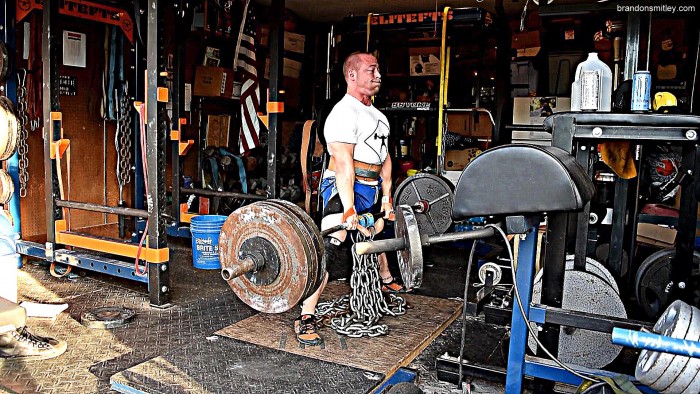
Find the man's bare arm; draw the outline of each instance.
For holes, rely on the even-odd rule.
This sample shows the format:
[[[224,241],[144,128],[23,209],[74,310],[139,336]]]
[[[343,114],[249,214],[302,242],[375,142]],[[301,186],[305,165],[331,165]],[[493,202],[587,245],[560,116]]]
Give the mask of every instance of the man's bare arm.
[[[336,184],[343,207],[345,213],[354,206],[354,185],[355,177],[353,160],[354,144],[334,142],[328,144],[329,151],[333,156],[335,162]]]

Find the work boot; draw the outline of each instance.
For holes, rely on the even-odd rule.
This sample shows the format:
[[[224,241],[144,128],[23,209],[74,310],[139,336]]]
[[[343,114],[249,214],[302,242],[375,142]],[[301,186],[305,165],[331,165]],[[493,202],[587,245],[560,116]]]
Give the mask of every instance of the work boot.
[[[52,358],[59,356],[65,352],[67,348],[66,342],[47,337],[43,337],[32,334],[24,327],[0,335],[0,358],[4,359],[31,360],[42,360]]]
[[[346,279],[349,280],[352,272],[352,258],[350,250],[334,238],[328,237],[324,239],[324,247],[325,253],[324,257],[326,264],[326,269],[329,275],[329,281]]]

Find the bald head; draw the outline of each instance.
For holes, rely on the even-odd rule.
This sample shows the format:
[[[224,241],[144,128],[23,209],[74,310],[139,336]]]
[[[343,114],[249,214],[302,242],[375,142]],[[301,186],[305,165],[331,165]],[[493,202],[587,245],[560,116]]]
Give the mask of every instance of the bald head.
[[[379,66],[376,57],[368,53],[356,52],[347,57],[343,65],[344,77],[348,86],[348,93],[356,97],[365,103],[368,99],[378,93],[381,83],[381,75],[379,71]]]
[[[376,58],[371,54],[364,52],[354,52],[347,57],[343,65],[343,71],[344,77],[347,82],[348,78],[348,72],[353,71],[358,72],[362,67],[363,63],[376,64],[377,62]]]

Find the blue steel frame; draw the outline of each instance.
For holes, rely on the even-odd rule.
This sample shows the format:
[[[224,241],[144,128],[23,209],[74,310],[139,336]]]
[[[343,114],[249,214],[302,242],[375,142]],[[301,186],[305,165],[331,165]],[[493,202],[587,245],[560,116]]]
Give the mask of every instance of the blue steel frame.
[[[54,250],[54,260],[59,263],[70,265],[74,267],[103,273],[131,280],[148,284],[150,279],[148,275],[143,276],[137,274],[133,263],[107,258],[92,254],[62,249]],[[46,250],[43,244],[22,240],[17,240],[17,251],[19,254],[41,259],[46,259]]]
[[[526,348],[528,340],[528,332],[527,323],[523,318],[518,308],[519,301],[516,296],[511,319],[511,334],[508,361],[507,360],[506,394],[520,394],[522,390],[523,377],[528,376],[545,379],[572,385],[581,385],[582,379],[557,365],[552,361],[536,357],[526,356]],[[515,280],[518,287],[524,311],[531,321],[540,324],[544,324],[547,311],[543,308],[531,306],[531,298],[535,268],[537,227],[532,227],[519,244],[518,261]],[[584,368],[579,366],[569,366],[578,372],[599,376],[615,377],[618,373],[601,370]],[[652,394],[657,392],[649,387],[639,385],[637,388],[644,393]],[[636,382],[634,378],[630,377],[631,381]],[[614,327],[613,332],[620,329]]]

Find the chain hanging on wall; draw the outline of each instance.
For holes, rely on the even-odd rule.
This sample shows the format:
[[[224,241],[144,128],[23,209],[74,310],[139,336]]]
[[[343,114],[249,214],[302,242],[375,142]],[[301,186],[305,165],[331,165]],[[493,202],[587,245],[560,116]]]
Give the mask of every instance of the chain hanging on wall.
[[[128,82],[124,82],[123,86],[119,93],[117,127],[115,137],[115,144],[117,155],[117,166],[116,170],[117,180],[119,187],[119,201],[123,201],[122,191],[125,185],[130,182],[132,147],[132,130],[131,101],[128,95]]]
[[[316,314],[320,320],[331,327],[339,334],[357,338],[365,336],[373,337],[388,334],[388,328],[387,324],[377,324],[378,320],[385,315],[396,316],[405,314],[407,304],[403,298],[395,294],[388,294],[388,304],[381,290],[380,276],[378,271],[379,263],[378,254],[358,255],[353,247],[353,268],[350,282],[352,290],[352,294],[345,295],[335,300],[319,303],[316,309]],[[360,242],[365,240],[363,236],[358,234],[356,242]]]
[[[28,114],[27,82],[27,69],[20,69],[18,75],[19,83],[17,89],[17,110],[20,126],[20,130],[18,142],[19,174],[19,195],[21,198],[26,197],[29,174],[28,170],[29,166],[28,151],[28,129],[30,126]]]

